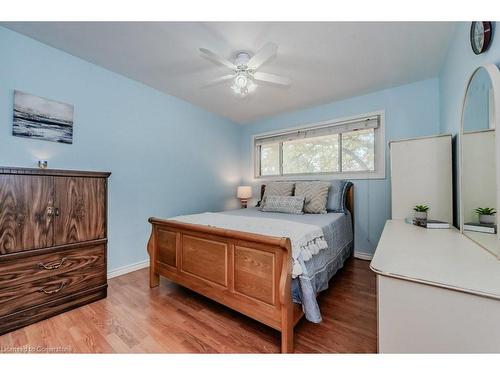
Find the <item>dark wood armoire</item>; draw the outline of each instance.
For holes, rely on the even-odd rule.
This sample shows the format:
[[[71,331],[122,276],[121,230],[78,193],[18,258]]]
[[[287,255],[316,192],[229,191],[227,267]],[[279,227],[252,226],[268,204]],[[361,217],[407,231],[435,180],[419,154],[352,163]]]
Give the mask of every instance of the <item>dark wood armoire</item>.
[[[0,167],[0,335],[7,332],[105,297],[107,292],[107,184],[108,172],[92,172]]]

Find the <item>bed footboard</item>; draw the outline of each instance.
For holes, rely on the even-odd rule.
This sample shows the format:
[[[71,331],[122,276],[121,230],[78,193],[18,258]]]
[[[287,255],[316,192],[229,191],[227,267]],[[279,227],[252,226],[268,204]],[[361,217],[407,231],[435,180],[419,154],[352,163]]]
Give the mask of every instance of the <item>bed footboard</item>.
[[[150,218],[152,230],[148,245],[148,250],[150,257],[150,288],[158,286],[160,275],[166,278],[261,322],[281,332],[281,353],[293,352],[293,328],[303,314],[299,304],[294,306],[291,296],[291,245],[289,239],[266,236],[199,225],[188,224],[175,221]]]

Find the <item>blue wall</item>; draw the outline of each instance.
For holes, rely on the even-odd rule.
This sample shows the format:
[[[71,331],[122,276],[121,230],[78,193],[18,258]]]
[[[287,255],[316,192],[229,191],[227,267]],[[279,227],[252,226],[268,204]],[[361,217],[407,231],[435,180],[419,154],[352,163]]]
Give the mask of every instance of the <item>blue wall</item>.
[[[241,142],[242,156],[242,172],[245,183],[252,184],[256,193],[261,182],[253,179],[252,154],[252,135],[260,133],[338,118],[356,115],[385,109],[386,143],[386,179],[380,180],[355,180],[355,206],[356,228],[355,249],[360,252],[373,253],[377,244],[385,222],[390,216],[390,185],[388,148],[387,143],[392,140],[429,135],[439,134],[440,130],[439,117],[439,84],[437,79],[430,79],[349,99],[272,117],[244,126]]]
[[[112,171],[109,183],[109,270],[147,259],[146,245],[150,229],[146,219],[150,216],[164,217],[207,210],[219,210],[237,205],[234,190],[240,179],[239,158],[240,126],[181,100],[168,96],[148,87],[8,30],[0,27],[0,165],[34,167],[37,159],[47,159],[51,168]],[[12,137],[13,89],[75,105],[74,144],[69,145]]]
[[[145,246],[149,233],[148,216],[165,217],[180,214],[237,207],[234,197],[235,187],[241,180],[255,186],[257,196],[259,181],[253,180],[251,139],[254,134],[385,109],[386,121],[386,145],[391,140],[450,132],[457,133],[459,129],[462,96],[468,79],[473,70],[483,62],[500,62],[500,41],[495,39],[489,51],[481,56],[474,55],[470,49],[468,35],[470,23],[460,23],[454,35],[440,77],[273,117],[242,126],[148,87],[8,30],[0,27],[0,118],[0,165],[34,166],[37,159],[47,159],[52,168],[111,170],[109,200],[109,261],[111,270],[146,259]],[[65,145],[19,138],[11,136],[13,93],[15,89],[75,105],[74,145]],[[374,251],[385,222],[390,216],[390,186],[389,161],[386,157],[386,180],[356,180],[356,250],[369,253]]]

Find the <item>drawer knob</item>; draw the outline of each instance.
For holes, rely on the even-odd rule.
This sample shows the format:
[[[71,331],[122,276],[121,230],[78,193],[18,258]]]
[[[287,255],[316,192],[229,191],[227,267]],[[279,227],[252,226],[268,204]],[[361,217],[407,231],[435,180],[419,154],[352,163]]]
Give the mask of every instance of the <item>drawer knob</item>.
[[[60,286],[59,288],[52,290],[48,290],[45,288],[41,288],[39,291],[44,293],[48,295],[54,294],[59,292],[64,288],[66,284],[65,281],[63,281]]]
[[[41,269],[50,270],[54,270],[60,268],[64,263],[67,259],[68,258],[61,258],[60,261],[55,264],[49,265],[41,263],[38,263],[39,268]]]

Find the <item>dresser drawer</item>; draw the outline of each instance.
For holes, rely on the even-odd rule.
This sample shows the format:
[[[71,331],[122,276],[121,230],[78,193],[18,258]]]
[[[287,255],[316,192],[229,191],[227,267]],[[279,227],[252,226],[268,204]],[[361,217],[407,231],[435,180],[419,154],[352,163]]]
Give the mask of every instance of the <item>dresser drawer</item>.
[[[40,277],[40,273],[30,274],[31,268],[27,271],[31,278],[31,282],[24,279],[16,284],[8,283],[8,286],[0,286],[0,316],[55,300],[59,298],[68,296],[75,293],[82,292],[100,286],[105,286],[107,281],[106,274],[106,266],[104,249],[99,247],[85,251],[80,250],[78,255],[74,256],[77,261],[68,261],[65,272],[61,268],[65,263],[64,261],[59,268],[52,270],[48,270],[44,277]],[[57,265],[62,261],[56,257],[54,265]],[[42,263],[49,268],[53,265],[52,263]]]
[[[105,260],[105,245],[100,245],[80,248],[61,252],[37,256],[33,256],[5,261],[0,260],[0,290],[6,287],[14,286],[57,275],[86,268],[90,266],[103,264]]]

